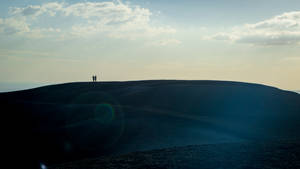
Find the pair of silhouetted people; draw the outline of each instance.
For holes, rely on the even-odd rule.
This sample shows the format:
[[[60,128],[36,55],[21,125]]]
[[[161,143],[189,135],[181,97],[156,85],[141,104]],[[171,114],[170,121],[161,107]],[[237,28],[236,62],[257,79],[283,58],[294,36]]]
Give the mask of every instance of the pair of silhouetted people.
[[[97,80],[97,76],[95,74],[93,77],[92,75],[93,82],[96,82]]]

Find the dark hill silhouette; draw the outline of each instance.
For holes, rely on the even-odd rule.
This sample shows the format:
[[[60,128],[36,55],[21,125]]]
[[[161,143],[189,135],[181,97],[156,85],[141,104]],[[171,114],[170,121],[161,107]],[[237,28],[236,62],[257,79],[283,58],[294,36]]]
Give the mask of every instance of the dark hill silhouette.
[[[5,110],[3,119],[7,129],[6,142],[6,147],[15,151],[15,158],[29,157],[26,161],[35,164],[42,162],[50,165],[79,159],[128,153],[137,151],[188,145],[261,140],[299,139],[300,101],[300,95],[296,93],[258,84],[220,81],[194,81],[156,80],[152,81],[113,82],[73,83],[47,86],[34,89],[0,94],[1,109]]]

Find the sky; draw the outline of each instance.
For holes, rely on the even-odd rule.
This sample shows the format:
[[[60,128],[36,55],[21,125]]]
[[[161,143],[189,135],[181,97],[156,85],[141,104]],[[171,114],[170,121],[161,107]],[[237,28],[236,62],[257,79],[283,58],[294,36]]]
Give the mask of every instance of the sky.
[[[59,83],[78,81],[90,81],[93,74],[97,75],[100,81],[119,81],[153,79],[221,80],[238,81],[264,84],[288,90],[300,90],[300,0],[209,0],[187,0],[183,1],[175,0],[171,1],[163,0],[133,0],[129,1],[115,0],[65,0],[61,1],[43,0],[9,0],[11,1],[0,1],[0,91],[6,90],[11,86],[19,86],[18,89],[30,86]]]

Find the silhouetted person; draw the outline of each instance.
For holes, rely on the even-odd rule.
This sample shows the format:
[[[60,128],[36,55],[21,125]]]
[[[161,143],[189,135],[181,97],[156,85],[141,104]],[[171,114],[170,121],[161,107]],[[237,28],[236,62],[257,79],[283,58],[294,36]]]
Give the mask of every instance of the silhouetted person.
[[[95,81],[95,76],[93,74],[92,79],[94,83]]]
[[[95,83],[97,80],[97,76],[95,74]]]

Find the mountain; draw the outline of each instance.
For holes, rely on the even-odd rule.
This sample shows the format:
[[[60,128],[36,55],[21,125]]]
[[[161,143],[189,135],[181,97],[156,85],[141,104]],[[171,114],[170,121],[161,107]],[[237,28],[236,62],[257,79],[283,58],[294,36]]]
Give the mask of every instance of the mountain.
[[[296,93],[258,84],[222,81],[188,81],[166,80],[153,80],[151,81],[110,82],[85,82],[54,85],[27,90],[0,94],[0,105],[2,109],[3,124],[6,130],[4,134],[5,146],[12,154],[12,158],[18,161],[24,161],[28,165],[37,165],[41,163],[51,165],[89,158],[126,154],[132,152],[181,146],[211,144],[220,144],[226,142],[262,141],[290,139],[299,139],[300,101],[300,95]]]

